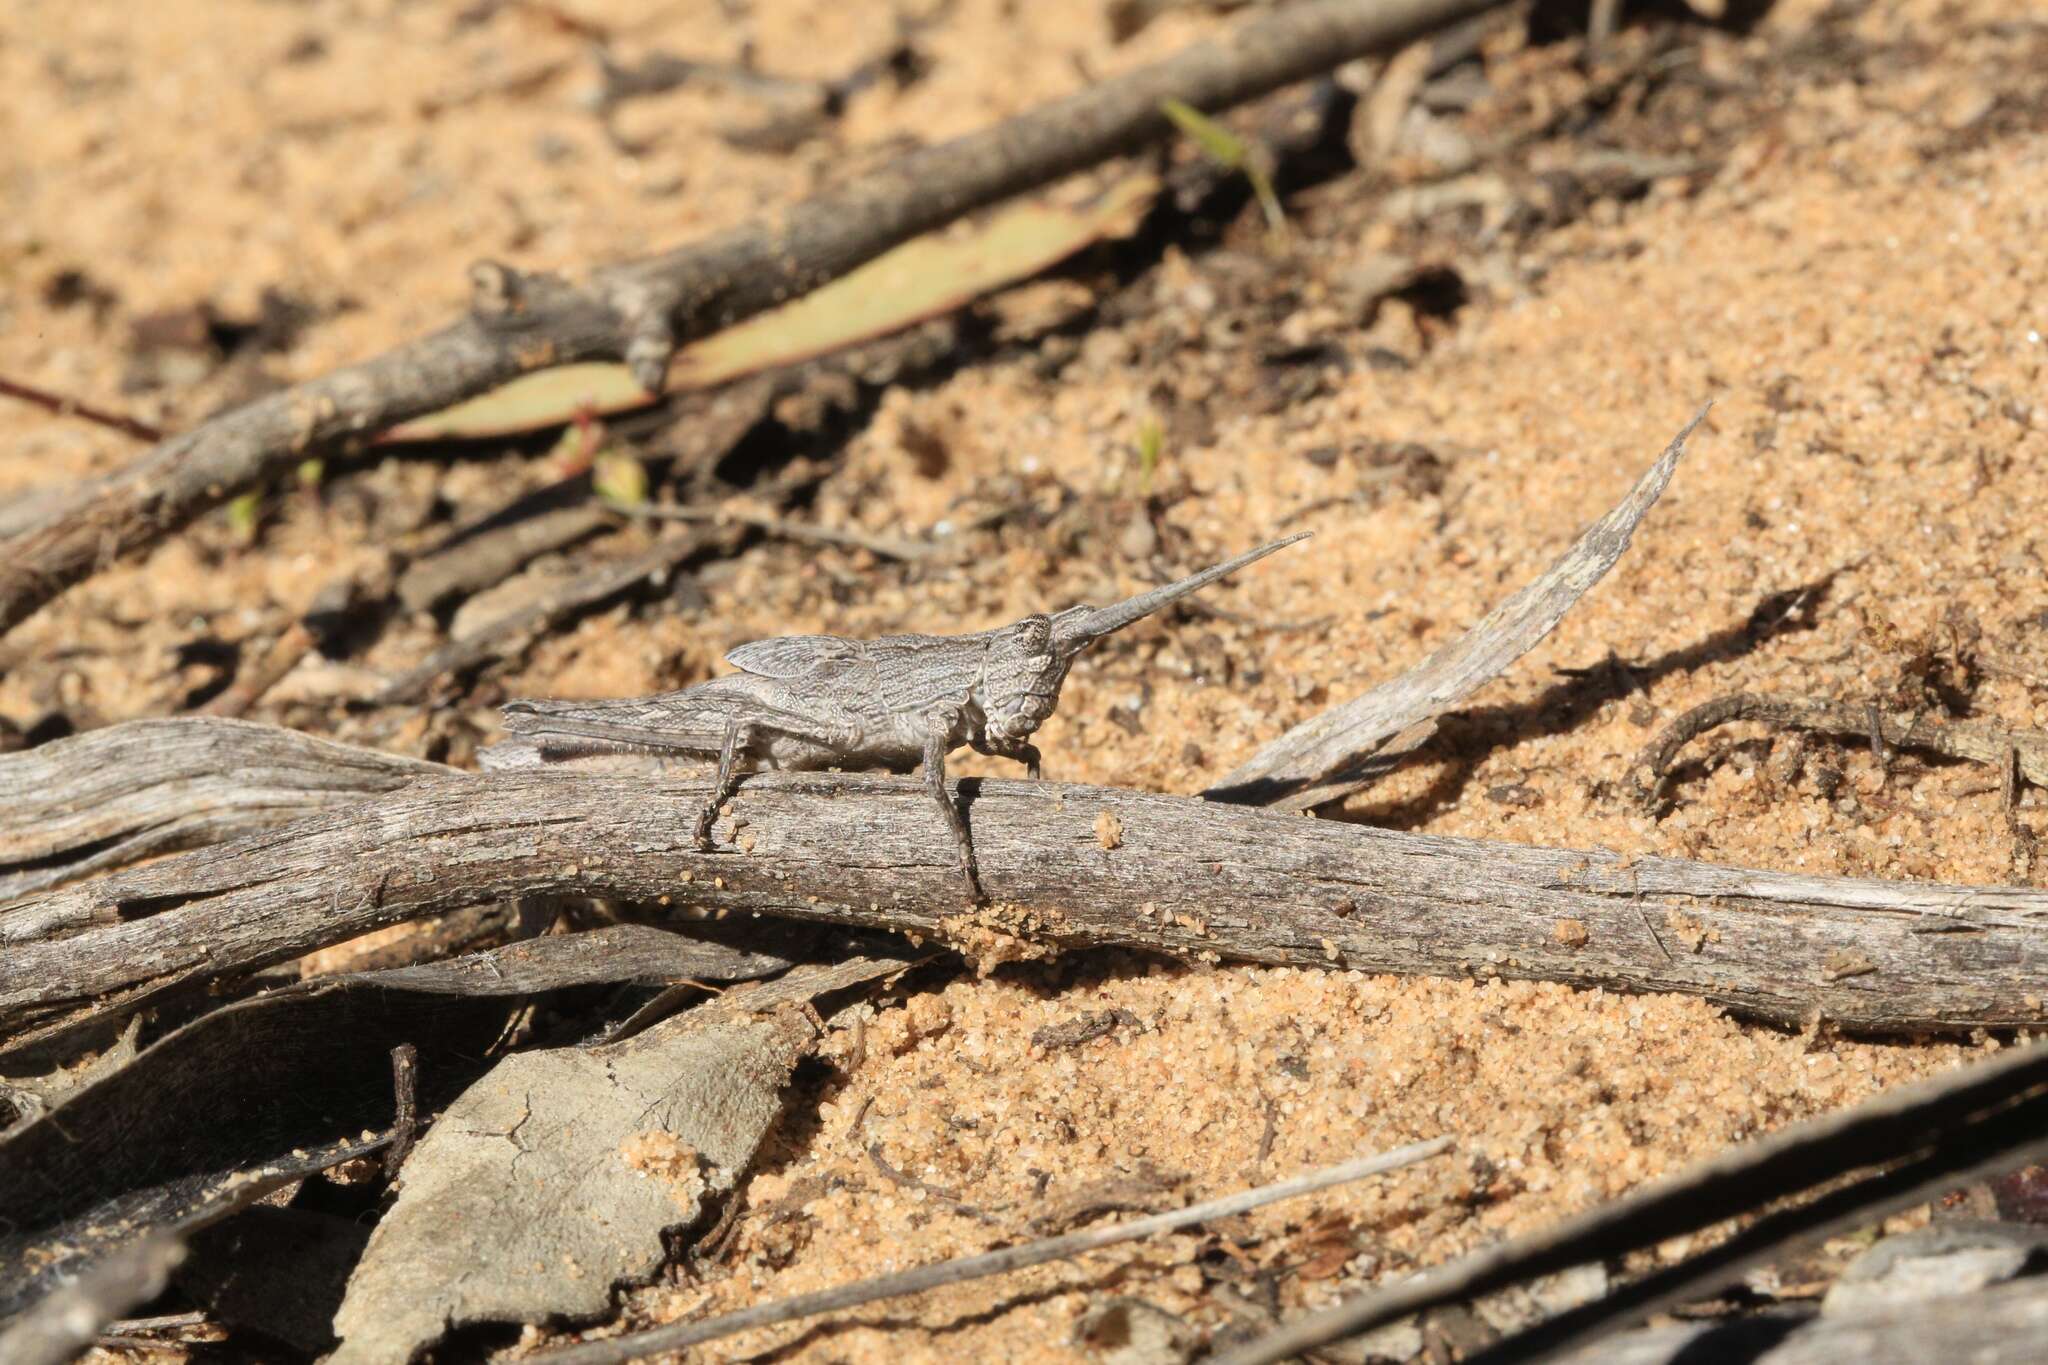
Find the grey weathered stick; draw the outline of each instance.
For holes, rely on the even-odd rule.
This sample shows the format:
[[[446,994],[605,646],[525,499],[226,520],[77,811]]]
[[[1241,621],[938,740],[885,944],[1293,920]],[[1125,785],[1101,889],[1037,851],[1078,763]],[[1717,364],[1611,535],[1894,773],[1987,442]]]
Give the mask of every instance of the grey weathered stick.
[[[707,780],[529,770],[427,780],[375,800],[318,812],[292,827],[28,898],[14,913],[67,937],[12,944],[0,957],[0,1027],[13,1029],[116,1014],[390,924],[525,895],[577,895],[703,906],[917,933],[989,955],[1113,944],[1197,957],[1450,976],[1505,977],[1699,995],[1753,1015],[1796,1024],[1823,1017],[1862,1031],[2040,1025],[2048,976],[2048,891],[1817,877],[1393,832],[1129,790],[990,780],[958,783],[994,907],[967,911],[923,782],[882,775],[764,774],[748,780],[721,835],[730,852],[699,852],[690,829],[709,789]],[[1103,811],[1121,823],[1121,843],[1105,850],[1094,831]]]
[[[1441,1154],[1452,1146],[1449,1138],[1437,1138],[1173,1211],[921,1267],[745,1309],[701,1321],[681,1323],[541,1354],[533,1359],[548,1365],[616,1365],[752,1330],[1026,1268],[1248,1212],[1268,1204],[1400,1169]]]
[[[558,508],[475,533],[450,546],[414,561],[396,581],[396,596],[411,611],[424,611],[456,596],[464,596],[504,580],[529,561],[572,544],[618,522],[618,517],[601,503],[593,500]]]
[[[617,508],[625,515],[650,519],[714,524],[725,522],[751,527],[771,536],[799,542],[866,550],[879,557],[908,562],[926,558],[934,548],[929,542],[917,542],[856,531],[804,523],[749,510],[721,506],[703,507],[642,506]]]
[[[284,824],[314,809],[390,791],[422,777],[449,774],[447,766],[326,741],[285,729],[221,718],[174,718],[128,722],[0,757],[0,906],[21,895],[167,851],[223,841],[252,831]],[[0,907],[0,942],[24,935],[28,919]]]
[[[1759,1219],[1678,1264],[1628,1283],[1606,1297],[1541,1324],[1473,1359],[1538,1361],[1628,1323],[1658,1308],[1727,1283],[1747,1267],[1849,1226],[1875,1221],[1954,1185],[2034,1159],[2048,1148],[2048,1044],[2035,1043],[1933,1079],[1889,1091],[1850,1109],[1802,1123],[1730,1151],[1555,1227],[1476,1253],[1299,1319],[1245,1346],[1212,1358],[1220,1365],[1270,1365],[1422,1310],[1590,1262],[1614,1259],[1804,1194],[1815,1197]]]
[[[422,700],[443,675],[474,666],[512,651],[555,623],[617,595],[655,575],[670,570],[713,544],[718,533],[707,531],[681,531],[662,537],[652,549],[618,563],[600,565],[553,591],[545,599],[488,622],[431,653],[425,661],[386,684],[375,696],[377,704],[388,705]]]
[[[1211,799],[1304,809],[1335,800],[1369,783],[1388,763],[1426,739],[1431,721],[1493,678],[1548,635],[1572,606],[1609,571],[1630,543],[1633,532],[1667,486],[1690,435],[1708,414],[1704,406],[1614,509],[1590,527],[1552,567],[1501,604],[1467,632],[1437,649],[1408,672],[1301,724],[1268,744],[1204,794]]]
[[[580,360],[624,359],[648,389],[658,390],[677,345],[815,288],[926,230],[1171,134],[1160,104],[1171,97],[1208,111],[1235,105],[1375,51],[1389,50],[1497,4],[1500,0],[1304,0],[1243,24],[1227,35],[975,134],[921,150],[737,229],[647,260],[596,271],[584,285],[485,263],[472,271],[476,287],[472,311],[441,330],[372,359],[252,402],[161,444],[138,464],[81,494],[17,538],[0,564],[0,631],[7,631],[61,591],[115,557],[136,552],[252,484],[283,475],[302,459],[470,397],[530,371]]]
[[[780,637],[742,644],[724,656],[740,672],[650,697],[593,701],[516,701],[503,708],[510,741],[485,755],[487,767],[623,752],[679,753],[718,758],[718,778],[693,827],[698,848],[708,852],[717,809],[736,791],[742,764],[755,768],[911,771],[920,767],[953,837],[969,894],[981,899],[971,836],[957,805],[945,791],[945,756],[962,745],[1021,763],[1037,779],[1042,755],[1029,739],[1054,710],[1074,659],[1097,641],[1289,545],[1310,538],[1306,531],[1275,541],[1106,608],[1075,606],[1051,615],[1037,613],[1006,627],[960,636],[903,635],[861,640],[819,635]]]
[[[1732,694],[1697,706],[1670,723],[1643,751],[1633,766],[1647,797],[1656,795],[1683,746],[1718,725],[1746,721],[1870,740],[1874,715],[1868,706],[1803,698]],[[2048,733],[2009,730],[1989,723],[1943,722],[1924,715],[1878,715],[1874,719],[1878,736],[1889,747],[1929,752],[1991,765],[2014,765],[2027,780],[2039,786],[2048,786]]]
[[[65,1365],[90,1346],[101,1329],[137,1305],[144,1304],[163,1292],[174,1269],[185,1259],[184,1237],[168,1231],[153,1233],[125,1247],[22,1313],[0,1333],[0,1359],[15,1365]]]

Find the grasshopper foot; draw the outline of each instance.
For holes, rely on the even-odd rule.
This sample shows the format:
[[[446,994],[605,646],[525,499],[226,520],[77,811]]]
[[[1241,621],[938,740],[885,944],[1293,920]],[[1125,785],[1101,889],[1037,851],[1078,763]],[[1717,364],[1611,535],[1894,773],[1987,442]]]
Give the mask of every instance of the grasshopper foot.
[[[709,853],[715,851],[715,846],[712,836],[713,823],[718,813],[718,805],[714,802],[706,805],[699,814],[693,828],[693,842],[698,852]]]

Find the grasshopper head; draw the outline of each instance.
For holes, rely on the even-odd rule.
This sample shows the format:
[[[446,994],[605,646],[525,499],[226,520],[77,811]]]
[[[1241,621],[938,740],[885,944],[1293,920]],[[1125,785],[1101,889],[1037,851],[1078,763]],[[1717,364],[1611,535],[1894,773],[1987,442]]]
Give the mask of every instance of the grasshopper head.
[[[996,632],[983,663],[981,679],[982,704],[991,740],[1021,740],[1027,737],[1053,712],[1072,657],[1055,649],[1054,619],[1036,613]]]
[[[1105,608],[1075,606],[1051,616],[1034,615],[994,633],[983,667],[980,693],[990,739],[1018,741],[1030,735],[1054,710],[1066,675],[1075,657],[1093,642],[1162,608],[1169,603],[1307,536],[1305,532],[1268,544],[1183,579]]]
[[[1066,664],[1091,643],[1157,611],[1172,602],[1214,582],[1286,546],[1308,538],[1312,533],[1303,532],[1275,541],[1177,581],[1101,609],[1077,605],[1050,618],[1053,650],[1063,660],[1060,673],[1063,678]]]

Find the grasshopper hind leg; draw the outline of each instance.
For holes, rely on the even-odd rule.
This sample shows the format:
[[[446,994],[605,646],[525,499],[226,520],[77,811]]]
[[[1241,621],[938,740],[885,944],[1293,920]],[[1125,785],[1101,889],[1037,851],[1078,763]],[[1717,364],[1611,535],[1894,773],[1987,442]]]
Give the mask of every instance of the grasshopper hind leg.
[[[709,797],[698,815],[693,831],[693,840],[699,852],[713,851],[712,827],[721,807],[735,795],[742,775],[739,771],[739,761],[746,753],[754,738],[754,727],[747,722],[735,721],[728,725],[721,750],[717,772]]]

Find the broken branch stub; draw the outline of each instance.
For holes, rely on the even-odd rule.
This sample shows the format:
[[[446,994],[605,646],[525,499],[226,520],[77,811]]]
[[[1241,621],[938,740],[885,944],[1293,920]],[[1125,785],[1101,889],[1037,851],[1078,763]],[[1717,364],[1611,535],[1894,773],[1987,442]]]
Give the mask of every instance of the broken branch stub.
[[[1434,719],[1492,680],[1547,636],[1577,601],[1607,574],[1629,545],[1635,529],[1668,485],[1689,437],[1707,415],[1710,405],[1699,411],[1617,506],[1593,524],[1551,568],[1499,605],[1474,627],[1436,650],[1409,671],[1298,726],[1268,744],[1202,795],[1212,800],[1307,809],[1336,800],[1373,782],[1395,760],[1428,739]]]

